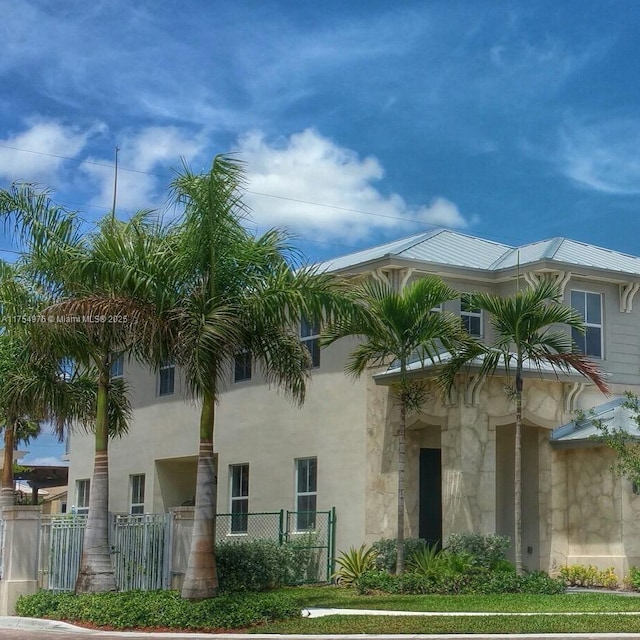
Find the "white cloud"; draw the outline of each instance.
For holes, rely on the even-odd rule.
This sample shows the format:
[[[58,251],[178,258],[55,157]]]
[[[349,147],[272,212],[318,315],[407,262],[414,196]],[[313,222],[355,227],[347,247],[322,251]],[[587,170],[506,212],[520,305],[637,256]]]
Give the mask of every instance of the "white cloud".
[[[139,209],[160,207],[163,201],[169,175],[165,172],[164,176],[150,175],[156,170],[169,167],[180,169],[182,156],[188,162],[194,159],[204,148],[206,141],[202,134],[192,135],[175,127],[163,127],[157,126],[146,128],[140,131],[123,133],[119,142],[119,164],[117,198],[117,209],[132,212]],[[113,197],[114,173],[112,168],[113,160],[91,158],[97,164],[84,164],[81,169],[98,184],[98,193],[90,203],[95,206],[110,209],[112,205]],[[109,166],[97,166],[103,164]]]
[[[251,132],[240,139],[242,158],[247,164],[249,179],[247,202],[252,207],[254,220],[262,227],[284,226],[302,235],[321,239],[336,238],[348,236],[351,241],[361,240],[381,230],[393,230],[396,234],[410,228],[415,229],[415,222],[451,227],[466,227],[468,222],[454,203],[441,196],[435,197],[427,204],[412,207],[397,193],[385,194],[374,185],[384,178],[384,169],[375,157],[360,158],[353,150],[339,146],[310,128],[271,145],[260,132]]]
[[[55,184],[58,180],[58,174],[66,158],[75,158],[83,150],[91,136],[103,130],[105,125],[96,124],[88,128],[82,129],[78,127],[65,126],[54,120],[32,119],[26,121],[27,129],[21,132],[9,134],[5,139],[0,140],[0,178],[48,184]]]
[[[575,120],[564,126],[560,134],[558,163],[561,171],[568,177],[584,187],[605,193],[626,195],[640,194],[640,119],[625,118],[596,122]]]

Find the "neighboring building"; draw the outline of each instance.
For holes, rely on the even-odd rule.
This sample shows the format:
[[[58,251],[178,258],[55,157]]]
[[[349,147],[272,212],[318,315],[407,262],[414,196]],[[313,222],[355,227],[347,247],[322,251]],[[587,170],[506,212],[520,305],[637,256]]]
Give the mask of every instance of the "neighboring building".
[[[396,372],[380,368],[356,381],[346,377],[342,369],[355,341],[344,340],[320,352],[317,341],[319,327],[304,325],[300,331],[313,356],[315,366],[304,407],[296,408],[266,383],[248,354],[239,354],[217,409],[215,447],[218,454],[218,511],[236,513],[289,509],[302,511],[337,507],[337,548],[395,536],[397,471],[396,431],[399,415],[388,388]],[[640,501],[629,482],[614,476],[610,470],[613,454],[587,438],[588,432],[571,423],[575,410],[595,407],[627,428],[629,421],[622,409],[580,376],[528,373],[525,388],[523,442],[523,552],[526,567],[551,570],[564,563],[588,563],[615,567],[620,575],[631,565],[640,563]],[[608,373],[613,399],[628,389],[640,392],[640,305],[633,309],[634,296],[640,288],[640,259],[559,237],[517,248],[449,231],[433,231],[338,258],[321,266],[344,276],[365,275],[386,280],[399,287],[426,274],[437,274],[460,292],[487,291],[507,295],[544,277],[554,278],[563,289],[564,301],[584,313],[588,333],[577,342]],[[467,531],[513,535],[513,494],[514,406],[498,373],[494,380],[478,381],[477,376],[460,377],[458,388],[445,402],[435,391],[421,413],[410,417],[407,436],[407,535],[444,540],[450,532]],[[124,362],[113,374],[126,376],[133,386],[134,419],[130,434],[110,446],[111,510],[156,513],[191,502],[194,496],[198,434],[198,408],[184,400],[179,374],[167,362],[155,377],[134,363]],[[70,452],[69,509],[86,510],[93,459],[92,438],[74,434]],[[453,300],[444,309],[461,315],[470,333],[491,342],[489,319]],[[313,529],[313,518],[298,518],[299,530]],[[244,519],[238,516],[234,536],[242,535]],[[430,377],[430,370],[415,367],[412,375]]]

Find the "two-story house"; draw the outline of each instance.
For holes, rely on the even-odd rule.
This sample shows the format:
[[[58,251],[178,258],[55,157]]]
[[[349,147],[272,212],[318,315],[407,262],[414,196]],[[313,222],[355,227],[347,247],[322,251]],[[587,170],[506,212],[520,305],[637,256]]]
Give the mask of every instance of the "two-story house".
[[[579,346],[608,373],[612,396],[607,398],[580,376],[527,371],[524,405],[523,449],[523,550],[525,567],[551,570],[565,563],[589,563],[615,567],[620,575],[631,565],[640,563],[640,499],[631,483],[611,474],[612,452],[588,439],[592,430],[573,424],[575,410],[595,408],[602,417],[629,428],[630,421],[619,403],[624,390],[640,391],[640,303],[633,305],[640,283],[640,258],[558,237],[518,248],[440,229],[330,260],[321,267],[344,276],[365,275],[386,280],[399,287],[426,274],[437,274],[461,293],[482,290],[506,295],[543,277],[555,279],[562,289],[565,303],[579,309],[585,319],[586,335],[578,338]],[[218,510],[236,513],[289,509],[301,511],[337,508],[337,548],[395,536],[398,410],[388,390],[395,372],[379,368],[355,381],[342,372],[354,342],[346,339],[320,351],[317,326],[304,325],[300,333],[313,355],[314,369],[305,405],[298,409],[265,382],[247,354],[239,354],[218,407],[215,446],[218,456]],[[444,399],[434,391],[420,413],[410,416],[407,435],[407,535],[443,540],[452,532],[469,531],[512,535],[514,526],[514,404],[499,371],[493,379],[479,380],[477,376],[461,376],[455,393]],[[183,398],[179,374],[169,363],[154,376],[132,361],[116,364],[112,375],[125,375],[133,386],[134,419],[130,434],[110,445],[111,510],[135,512],[159,512],[188,503],[194,497],[198,430],[198,409]],[[86,509],[92,466],[92,439],[75,433],[71,444],[69,502],[79,511]],[[491,342],[491,326],[484,315],[454,299],[444,309],[461,315],[469,333]],[[415,367],[412,375],[429,379],[431,368]],[[313,528],[313,518],[297,521],[301,530]]]

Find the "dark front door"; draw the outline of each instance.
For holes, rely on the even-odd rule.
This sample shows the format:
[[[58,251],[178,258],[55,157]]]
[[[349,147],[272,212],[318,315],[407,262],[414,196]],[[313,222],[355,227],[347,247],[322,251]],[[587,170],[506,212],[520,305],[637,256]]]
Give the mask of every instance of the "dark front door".
[[[442,541],[442,490],[441,449],[427,448],[420,448],[419,489],[419,537],[427,540],[430,545],[434,544],[441,545]]]

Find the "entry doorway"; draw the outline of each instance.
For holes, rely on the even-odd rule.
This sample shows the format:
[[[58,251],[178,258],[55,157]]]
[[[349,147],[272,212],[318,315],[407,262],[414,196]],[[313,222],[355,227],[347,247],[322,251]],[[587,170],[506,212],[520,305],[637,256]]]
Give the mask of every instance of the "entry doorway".
[[[419,537],[426,540],[430,545],[442,546],[442,469],[441,448],[421,448],[419,463],[419,525],[418,529]]]

